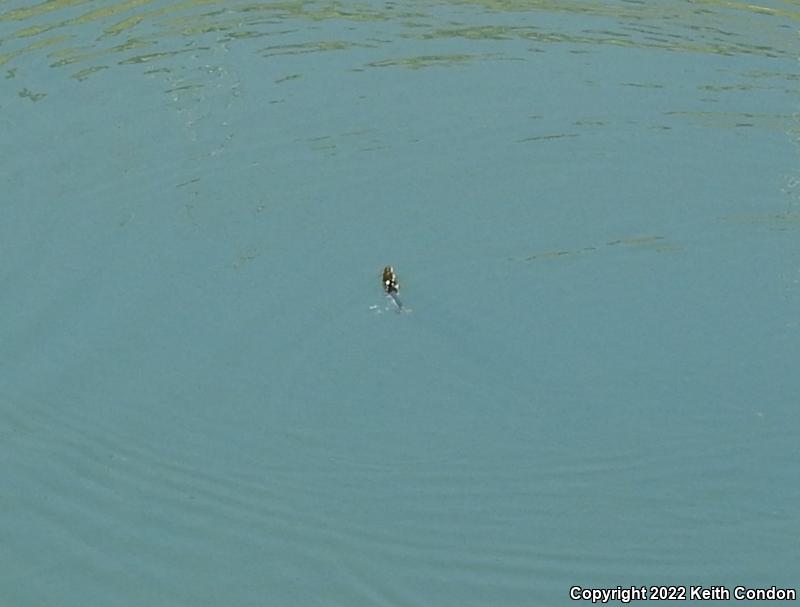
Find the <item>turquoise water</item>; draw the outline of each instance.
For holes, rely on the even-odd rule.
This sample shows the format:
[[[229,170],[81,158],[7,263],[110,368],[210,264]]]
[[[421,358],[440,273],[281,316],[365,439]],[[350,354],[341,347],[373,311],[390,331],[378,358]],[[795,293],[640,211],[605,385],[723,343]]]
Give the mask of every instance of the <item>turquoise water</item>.
[[[568,605],[570,586],[700,585],[797,587],[799,551],[800,311],[800,146],[797,3],[529,1],[513,0],[360,3],[163,1],[22,3],[0,3],[0,164],[3,181],[0,234],[0,603],[11,606],[158,605]],[[409,314],[395,314],[378,280],[385,264],[396,267]]]

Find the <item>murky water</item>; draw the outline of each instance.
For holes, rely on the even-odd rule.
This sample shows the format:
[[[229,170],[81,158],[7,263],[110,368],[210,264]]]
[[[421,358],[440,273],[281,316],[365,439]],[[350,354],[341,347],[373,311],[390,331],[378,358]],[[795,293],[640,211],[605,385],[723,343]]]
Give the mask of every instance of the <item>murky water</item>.
[[[0,603],[11,605],[567,605],[570,586],[734,585],[793,587],[798,569],[798,355],[800,351],[800,132],[797,64],[800,11],[796,3],[493,1],[365,3],[61,0],[35,4],[10,1],[0,6],[0,163],[4,191],[0,217]],[[408,314],[387,313],[379,272],[389,263],[397,269]]]

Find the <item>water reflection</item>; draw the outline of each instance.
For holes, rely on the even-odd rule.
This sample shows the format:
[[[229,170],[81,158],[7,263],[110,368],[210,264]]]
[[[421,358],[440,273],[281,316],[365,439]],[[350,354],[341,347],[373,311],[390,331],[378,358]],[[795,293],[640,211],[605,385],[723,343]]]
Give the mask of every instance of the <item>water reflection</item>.
[[[353,3],[263,2],[219,2],[215,0],[193,0],[169,3],[150,0],[130,0],[98,8],[94,1],[64,0],[10,9],[0,15],[0,64],[19,65],[27,56],[45,57],[53,67],[81,66],[70,75],[81,81],[113,64],[128,65],[163,61],[184,53],[204,53],[216,47],[269,36],[282,39],[281,43],[253,50],[262,56],[311,52],[341,51],[364,45],[381,50],[380,56],[364,62],[354,61],[353,68],[399,66],[414,68],[460,64],[473,58],[470,54],[433,52],[438,41],[457,39],[493,42],[492,52],[498,52],[497,43],[521,41],[534,44],[528,53],[553,44],[575,46],[611,45],[705,54],[791,57],[786,38],[792,33],[779,27],[780,22],[789,25],[800,17],[800,11],[741,3],[710,1],[698,3],[654,5],[629,3],[617,6],[602,2],[483,0],[417,3],[412,11],[400,10],[391,2],[368,6]],[[320,25],[331,21],[352,23],[353,40],[326,39]],[[435,17],[444,5],[460,5],[461,22],[448,20],[447,28]],[[394,41],[405,38],[418,41],[419,55],[400,54],[392,48]],[[520,13],[536,14],[536,25],[520,25]],[[487,23],[486,9],[491,10],[496,23]],[[356,24],[370,22],[370,27],[359,28]],[[516,45],[508,54],[519,54]]]

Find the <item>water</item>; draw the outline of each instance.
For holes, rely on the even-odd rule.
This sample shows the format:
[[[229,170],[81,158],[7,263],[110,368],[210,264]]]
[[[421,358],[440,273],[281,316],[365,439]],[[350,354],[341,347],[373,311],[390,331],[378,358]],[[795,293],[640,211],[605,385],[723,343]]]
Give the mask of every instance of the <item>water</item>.
[[[495,1],[433,3],[5,2],[0,12],[2,214],[0,218],[0,599],[7,605],[567,605],[569,588],[660,584],[793,587],[798,569],[798,357],[800,342],[800,175],[798,171],[797,7],[795,3]],[[395,266],[409,314],[395,314],[380,289],[380,271]]]

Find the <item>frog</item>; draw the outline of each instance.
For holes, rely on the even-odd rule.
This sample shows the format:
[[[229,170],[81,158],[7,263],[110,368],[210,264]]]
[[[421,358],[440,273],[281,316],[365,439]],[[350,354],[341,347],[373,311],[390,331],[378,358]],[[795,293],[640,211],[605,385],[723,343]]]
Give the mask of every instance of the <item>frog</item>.
[[[391,298],[394,303],[397,307],[398,312],[404,311],[403,305],[399,297],[400,284],[393,266],[388,265],[384,267],[382,274],[382,286],[388,297]]]

